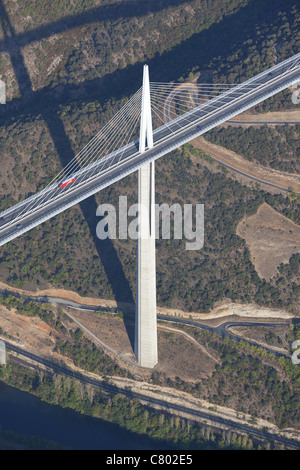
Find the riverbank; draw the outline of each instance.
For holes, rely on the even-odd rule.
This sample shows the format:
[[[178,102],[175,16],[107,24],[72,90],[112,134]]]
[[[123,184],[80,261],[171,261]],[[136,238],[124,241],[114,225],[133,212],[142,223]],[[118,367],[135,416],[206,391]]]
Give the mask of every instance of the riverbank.
[[[111,397],[91,387],[71,378],[37,372],[15,363],[10,363],[9,368],[2,376],[0,382],[0,425],[4,428],[30,434],[36,434],[55,441],[64,446],[70,446],[75,449],[124,449],[128,450],[151,449],[215,449],[223,447],[221,434],[213,433],[211,428],[207,434],[206,427],[201,427],[183,418],[171,416],[165,412],[152,410],[134,400],[129,400],[117,395]],[[6,382],[4,388],[9,386],[6,393],[2,394],[3,385],[2,381]]]
[[[22,391],[0,381],[0,437],[0,449],[9,445],[16,450],[30,449],[39,450],[54,449],[75,450],[116,450],[165,449],[173,447],[127,430],[115,424],[74,411],[71,406],[57,406],[42,400],[34,394]]]

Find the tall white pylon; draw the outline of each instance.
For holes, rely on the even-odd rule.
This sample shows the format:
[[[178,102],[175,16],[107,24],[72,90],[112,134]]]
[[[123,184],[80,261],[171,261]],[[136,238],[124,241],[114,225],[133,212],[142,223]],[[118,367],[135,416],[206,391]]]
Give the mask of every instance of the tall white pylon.
[[[139,364],[144,367],[152,368],[158,363],[157,340],[156,286],[155,234],[155,183],[154,162],[150,162],[141,167],[138,171],[138,198],[139,220],[139,234],[137,242],[137,268],[136,291],[135,338],[134,348],[136,357]],[[149,77],[148,65],[145,65],[143,72],[143,84],[139,149],[141,153],[145,152],[146,147],[153,148],[153,137],[151,111]]]
[[[150,94],[149,71],[148,66],[144,64],[143,73],[143,82],[142,95],[141,116],[140,133],[139,146],[139,150],[142,154],[145,150],[146,146],[146,138],[147,140],[147,144],[148,148],[153,148],[153,135],[152,124],[151,107]]]

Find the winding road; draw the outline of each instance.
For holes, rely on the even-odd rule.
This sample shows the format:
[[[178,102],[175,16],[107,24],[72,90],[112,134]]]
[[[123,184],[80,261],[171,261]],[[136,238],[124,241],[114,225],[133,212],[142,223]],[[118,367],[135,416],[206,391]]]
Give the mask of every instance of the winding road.
[[[185,406],[144,393],[128,389],[128,387],[119,387],[111,383],[107,380],[97,380],[81,373],[70,369],[49,359],[39,356],[6,341],[5,342],[7,350],[29,359],[46,367],[56,373],[65,375],[96,387],[110,394],[121,394],[129,398],[135,398],[150,406],[163,408],[167,412],[175,414],[182,413],[187,415],[192,419],[200,418],[214,423],[218,426],[222,425],[238,431],[244,432],[260,439],[265,439],[278,442],[295,449],[300,449],[300,442],[267,430],[258,428],[252,425],[238,422],[232,419],[215,414],[205,410],[198,410],[193,407]],[[278,321],[270,323],[262,322],[232,321],[225,321],[221,324],[217,326],[209,326],[200,322],[179,318],[170,317],[163,315],[158,315],[158,319],[165,322],[178,324],[182,324],[199,328],[215,333],[222,337],[229,337],[237,341],[246,341],[251,344],[255,344],[236,335],[230,332],[229,328],[233,326],[268,326],[275,327],[288,325],[288,322]],[[3,295],[9,294],[27,300],[64,306],[81,310],[96,312],[104,308],[82,304],[66,299],[55,297],[40,297],[24,295],[10,291],[2,291],[0,293]],[[274,351],[270,348],[265,348],[278,356],[286,355]]]
[[[242,176],[261,184],[266,185],[278,190],[290,193],[291,191],[291,183],[287,181],[287,186],[284,187],[261,178],[259,178],[247,172],[242,171],[234,166],[228,164],[212,155],[207,149],[202,149],[200,145],[196,147],[208,154],[211,159],[222,165],[226,168],[237,173]],[[170,116],[174,98],[176,97],[177,93],[181,93],[183,88],[189,91],[193,94],[194,106],[198,106],[198,99],[195,85],[188,83],[186,85],[182,84],[170,93],[165,102],[165,108],[164,113],[166,122],[170,122],[173,118]],[[229,125],[259,125],[261,126],[266,124],[273,125],[299,125],[300,121],[291,121],[287,120],[283,121],[265,120],[256,120],[258,121],[250,120],[249,121],[243,120],[229,120],[224,124]],[[267,167],[263,167],[265,171],[269,171]],[[194,139],[195,142],[200,142],[199,139]],[[271,173],[270,175],[271,179],[275,176]],[[287,173],[286,177],[291,177]],[[189,142],[193,145],[193,141]],[[206,141],[208,145],[210,141]],[[217,146],[221,149],[223,147]],[[245,159],[242,160],[246,163]],[[258,165],[256,169],[259,169]]]
[[[288,353],[281,352],[269,346],[264,346],[248,339],[241,337],[229,331],[231,327],[245,326],[252,327],[260,326],[279,327],[290,325],[292,321],[279,321],[277,320],[272,322],[236,320],[237,321],[227,320],[217,326],[208,325],[199,321],[198,321],[165,315],[157,315],[157,320],[164,322],[195,327],[204,330],[214,333],[223,338],[227,337],[238,342],[243,341],[251,345],[262,347],[278,357],[291,357]],[[102,307],[83,304],[67,299],[59,297],[41,296],[34,296],[26,295],[11,291],[0,290],[0,294],[5,295],[9,294],[23,299],[28,301],[32,301],[42,303],[48,303],[64,307],[68,307],[78,310],[95,312],[111,311],[112,309]],[[292,323],[300,323],[300,319],[293,319]],[[119,355],[121,359],[123,358]]]

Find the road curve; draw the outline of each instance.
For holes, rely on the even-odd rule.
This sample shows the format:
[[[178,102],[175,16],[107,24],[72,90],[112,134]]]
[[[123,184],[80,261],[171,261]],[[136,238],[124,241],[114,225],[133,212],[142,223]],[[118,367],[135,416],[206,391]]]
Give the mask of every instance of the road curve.
[[[253,341],[239,337],[228,330],[230,327],[239,326],[247,326],[251,327],[260,326],[277,327],[290,325],[291,322],[283,321],[266,322],[258,321],[251,322],[239,320],[233,321],[224,320],[219,326],[211,326],[199,321],[191,320],[178,317],[173,317],[165,315],[157,315],[158,320],[170,323],[196,327],[216,334],[222,338],[227,337],[236,341],[244,341],[251,345],[261,347],[265,349],[278,357],[290,357],[288,353],[282,353],[267,346],[259,345]],[[54,304],[79,310],[88,311],[97,313],[99,311],[111,311],[111,309],[102,307],[82,304],[70,300],[57,297],[43,296],[34,296],[24,295],[10,291],[0,290],[0,294],[5,295],[9,294],[30,301]],[[293,319],[293,323],[300,323],[300,319]]]
[[[166,408],[175,413],[178,412],[186,413],[192,416],[204,419],[208,419],[219,424],[227,425],[257,437],[279,442],[295,448],[300,449],[300,443],[284,437],[275,435],[269,432],[257,429],[250,426],[241,424],[226,418],[214,415],[204,411],[197,410],[168,402],[169,401],[154,398],[147,395],[118,387],[105,381],[96,380],[69,369],[48,359],[36,355],[5,341],[6,346],[8,350],[15,352],[47,367],[57,373],[66,375],[99,388],[110,394],[115,394],[119,393],[131,398],[136,398],[151,405],[157,405]],[[162,315],[158,315],[158,319],[163,321],[197,327],[217,334],[222,337],[227,336],[237,341],[243,340],[248,343],[256,345],[256,343],[241,338],[228,331],[228,328],[232,326],[285,326],[289,324],[288,322],[277,322],[271,323],[239,321],[226,321],[215,327],[191,320],[169,317]],[[50,303],[54,302],[63,306],[96,312],[104,309],[97,307],[82,304],[64,299],[52,297],[32,297],[12,292],[4,291],[0,291],[1,294],[9,294],[21,297],[26,300],[32,300],[36,302]],[[269,348],[264,348],[279,356],[286,355],[274,351]]]
[[[168,401],[152,397],[148,395],[116,386],[106,381],[93,379],[78,372],[73,371],[61,365],[47,359],[43,358],[23,349],[9,343],[5,342],[7,350],[11,351],[28,358],[47,367],[54,372],[68,376],[101,389],[110,394],[121,394],[129,398],[135,398],[150,405],[154,405],[162,407],[174,413],[184,413],[196,418],[206,419],[219,424],[233,427],[238,430],[262,439],[279,442],[296,449],[300,449],[300,442],[263,430],[255,428],[250,425],[242,424],[228,418],[224,418],[201,410],[196,410],[187,406],[178,405]]]
[[[78,171],[69,177],[75,178],[74,182],[61,190],[55,185],[49,187],[45,190],[21,202],[1,213],[0,246],[24,233],[111,184],[130,174],[148,162],[153,161],[232,118],[300,80],[300,66],[296,64],[300,58],[300,53],[260,74],[181,116],[155,130],[153,134],[154,147],[146,150],[142,155],[138,150],[138,141],[133,142],[101,160]]]

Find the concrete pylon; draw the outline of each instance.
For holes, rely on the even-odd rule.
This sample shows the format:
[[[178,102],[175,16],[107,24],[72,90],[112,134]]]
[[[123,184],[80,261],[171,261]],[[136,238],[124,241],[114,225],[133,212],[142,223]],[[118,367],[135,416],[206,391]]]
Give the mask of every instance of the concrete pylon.
[[[139,219],[139,234],[137,242],[137,269],[136,292],[135,337],[135,343],[134,348],[136,357],[139,364],[144,367],[152,368],[158,363],[157,340],[156,286],[155,232],[155,181],[154,162],[146,164],[138,170],[138,197]],[[142,154],[146,150],[146,146],[149,148],[153,147],[153,140],[150,95],[149,76],[148,66],[145,65],[143,75],[143,87],[139,149]]]

